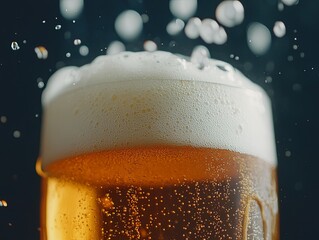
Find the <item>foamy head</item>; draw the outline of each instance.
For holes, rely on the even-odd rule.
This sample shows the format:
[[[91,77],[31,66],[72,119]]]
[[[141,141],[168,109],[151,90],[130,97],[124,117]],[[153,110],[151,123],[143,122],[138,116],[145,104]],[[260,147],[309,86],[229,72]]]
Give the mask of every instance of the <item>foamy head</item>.
[[[269,99],[261,88],[251,82],[228,64],[215,60],[210,60],[203,66],[166,52],[141,52],[137,53],[125,52],[117,55],[97,57],[92,63],[79,68],[75,67],[67,67],[54,74],[49,81],[42,98],[44,109],[41,154],[44,166],[56,160],[89,152],[115,148],[154,145],[177,145],[226,149],[256,156],[275,165],[276,159],[271,109]]]

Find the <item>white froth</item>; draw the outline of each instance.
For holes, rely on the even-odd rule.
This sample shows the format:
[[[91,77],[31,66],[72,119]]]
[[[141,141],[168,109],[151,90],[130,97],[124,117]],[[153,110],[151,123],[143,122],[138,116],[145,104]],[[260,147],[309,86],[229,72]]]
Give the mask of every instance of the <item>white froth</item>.
[[[227,149],[257,156],[275,165],[276,160],[271,112],[269,100],[265,93],[256,85],[251,82],[228,64],[215,60],[210,60],[207,66],[201,70],[190,62],[175,55],[165,52],[143,52],[137,53],[125,52],[112,56],[100,56],[90,64],[79,68],[75,67],[68,67],[60,70],[51,77],[42,97],[44,108],[41,155],[45,165],[55,160],[87,152],[98,151],[118,147],[130,147],[144,145],[186,145]]]

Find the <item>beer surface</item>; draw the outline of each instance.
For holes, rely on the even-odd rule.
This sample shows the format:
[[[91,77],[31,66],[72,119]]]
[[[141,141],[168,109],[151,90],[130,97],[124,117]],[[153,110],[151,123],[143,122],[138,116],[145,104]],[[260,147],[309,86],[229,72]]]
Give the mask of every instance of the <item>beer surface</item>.
[[[86,154],[53,162],[46,167],[43,179],[42,210],[42,239],[197,239],[236,239],[240,240],[253,239],[278,239],[278,219],[275,167],[271,164],[252,156],[226,150],[203,148],[168,146],[155,146],[111,150]]]

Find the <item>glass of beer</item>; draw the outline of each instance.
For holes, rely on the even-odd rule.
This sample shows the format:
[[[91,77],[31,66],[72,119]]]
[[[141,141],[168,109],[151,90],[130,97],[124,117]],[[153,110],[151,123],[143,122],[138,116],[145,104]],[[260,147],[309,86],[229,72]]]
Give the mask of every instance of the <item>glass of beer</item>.
[[[279,239],[276,167],[276,154],[270,101],[264,91],[227,63],[211,59],[203,66],[199,67],[186,59],[167,52],[125,52],[112,56],[100,56],[91,63],[82,67],[69,67],[61,69],[51,77],[42,98],[44,107],[40,157],[36,168],[42,179],[41,220],[41,239],[198,239],[249,239],[268,240]]]

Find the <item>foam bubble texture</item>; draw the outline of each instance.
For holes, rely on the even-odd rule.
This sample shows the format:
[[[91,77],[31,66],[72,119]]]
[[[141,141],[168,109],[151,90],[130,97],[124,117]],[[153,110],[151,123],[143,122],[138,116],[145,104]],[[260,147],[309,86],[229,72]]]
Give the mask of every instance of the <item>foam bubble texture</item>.
[[[206,67],[199,69],[192,63],[175,55],[164,52],[147,52],[135,53],[126,52],[113,56],[100,56],[90,64],[80,68],[68,67],[60,70],[52,76],[47,85],[42,98],[44,109],[41,151],[44,166],[54,160],[84,153],[118,147],[129,147],[145,145],[188,145],[200,147],[222,148],[249,154],[259,157],[275,165],[276,159],[271,109],[269,99],[261,88],[251,82],[240,73],[224,62],[211,60]]]

